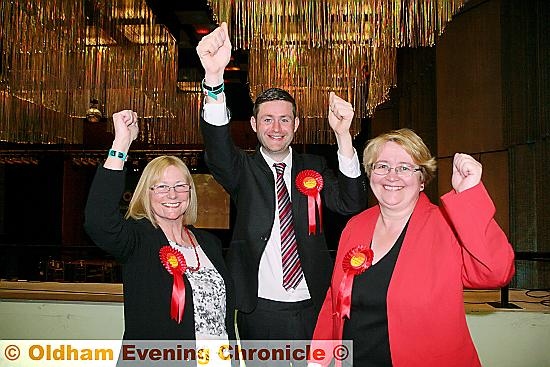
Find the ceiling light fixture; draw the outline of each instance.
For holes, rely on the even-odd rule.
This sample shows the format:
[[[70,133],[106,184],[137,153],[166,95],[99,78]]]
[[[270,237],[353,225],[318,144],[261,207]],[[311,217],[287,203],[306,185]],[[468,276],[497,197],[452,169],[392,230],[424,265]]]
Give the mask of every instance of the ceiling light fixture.
[[[90,101],[90,105],[86,113],[86,118],[88,122],[95,123],[99,122],[102,116],[102,114],[100,110],[99,109],[99,102],[97,99],[93,98]]]

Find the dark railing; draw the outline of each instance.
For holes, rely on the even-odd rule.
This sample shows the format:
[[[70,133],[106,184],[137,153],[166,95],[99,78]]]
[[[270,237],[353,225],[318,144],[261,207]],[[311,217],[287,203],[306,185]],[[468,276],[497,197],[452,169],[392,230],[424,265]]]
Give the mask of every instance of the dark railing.
[[[120,283],[122,279],[120,265],[108,254],[96,246],[92,245],[29,244],[22,244],[10,243],[8,244],[0,244],[0,278],[10,280],[47,281]],[[516,260],[550,262],[550,252],[516,252]],[[509,287],[503,287],[500,291],[500,301],[488,303],[494,308],[520,308],[509,301]],[[337,250],[330,250],[330,254],[334,260]],[[224,247],[224,253],[228,250]]]
[[[515,260],[535,261],[550,262],[550,252],[519,252],[515,252]],[[520,307],[509,301],[509,287],[507,286],[500,289],[500,302],[489,302],[487,303],[496,308],[520,309]]]
[[[95,246],[62,246],[58,244],[0,244],[0,278],[10,280],[45,281],[76,282],[109,282],[116,283],[121,282],[121,272],[119,264],[109,255]]]

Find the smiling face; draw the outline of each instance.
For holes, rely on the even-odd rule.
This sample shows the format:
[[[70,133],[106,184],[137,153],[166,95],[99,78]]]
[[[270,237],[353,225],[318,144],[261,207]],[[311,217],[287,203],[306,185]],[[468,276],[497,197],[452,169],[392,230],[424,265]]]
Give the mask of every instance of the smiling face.
[[[264,149],[266,154],[276,161],[280,161],[286,157],[289,151],[288,148],[292,141],[295,133],[299,125],[299,119],[294,116],[292,102],[281,100],[275,100],[262,103],[259,107],[257,117],[251,117],[251,123],[252,129],[256,132],[258,140]]]
[[[163,184],[171,187],[167,193],[156,194],[152,189],[149,194],[150,196],[151,208],[156,221],[160,223],[167,221],[180,220],[186,211],[189,205],[190,191],[186,192],[176,192],[173,186],[179,184],[190,184],[185,179],[184,173],[179,169],[176,166],[170,165],[164,171],[159,180],[155,185]]]
[[[411,213],[419,197],[419,193],[423,190],[422,175],[420,172],[413,172],[412,176],[402,175],[397,175],[393,169],[386,175],[378,175],[371,172],[370,179],[370,186],[382,210],[388,210],[395,213]],[[387,162],[392,168],[402,164],[417,165],[409,154],[398,144],[392,141],[388,141],[382,147],[377,158],[376,162]]]

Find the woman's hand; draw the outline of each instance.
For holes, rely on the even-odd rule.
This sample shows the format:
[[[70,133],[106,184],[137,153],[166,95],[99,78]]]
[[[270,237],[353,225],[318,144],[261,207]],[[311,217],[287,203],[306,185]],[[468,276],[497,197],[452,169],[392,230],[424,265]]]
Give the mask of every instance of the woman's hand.
[[[453,161],[452,186],[457,193],[459,193],[475,186],[481,181],[482,171],[482,164],[469,155],[460,153],[455,153]]]
[[[122,110],[124,111],[117,112],[113,114],[113,121],[115,136],[111,149],[118,153],[117,154],[108,156],[104,164],[105,168],[113,170],[122,170],[127,156],[118,156],[119,153],[127,153],[131,144],[137,137],[139,130],[137,123],[138,119],[137,114],[131,110]]]
[[[113,144],[113,149],[120,151],[127,152],[132,142],[136,139],[139,132],[138,124],[138,118],[137,113],[131,110],[123,110],[113,114],[113,122],[115,134],[115,138]]]

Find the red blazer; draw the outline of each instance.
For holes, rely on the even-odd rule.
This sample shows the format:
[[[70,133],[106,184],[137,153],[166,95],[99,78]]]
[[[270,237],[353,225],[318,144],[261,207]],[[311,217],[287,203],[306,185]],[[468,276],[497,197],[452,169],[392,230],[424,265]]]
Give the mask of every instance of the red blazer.
[[[389,286],[387,297],[387,311],[390,348],[393,366],[420,367],[459,367],[480,366],[480,362],[467,326],[463,298],[463,288],[495,288],[507,285],[514,273],[514,252],[505,235],[494,219],[495,207],[484,186],[480,184],[459,194],[453,190],[442,197],[442,209],[431,203],[425,194],[421,193],[411,218]],[[342,233],[337,254],[333,276],[314,333],[314,341],[333,339],[334,328],[338,328],[338,319],[333,326],[334,310],[343,273],[342,262],[346,252],[358,245],[371,243],[375,224],[380,212],[377,204],[352,218]],[[326,359],[322,364],[326,365],[331,361]],[[353,312],[349,321],[353,323]]]

